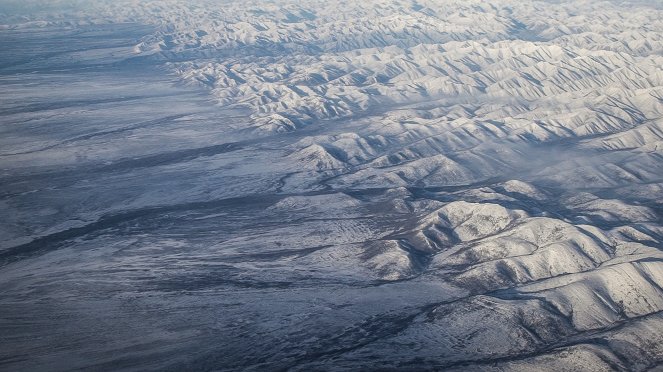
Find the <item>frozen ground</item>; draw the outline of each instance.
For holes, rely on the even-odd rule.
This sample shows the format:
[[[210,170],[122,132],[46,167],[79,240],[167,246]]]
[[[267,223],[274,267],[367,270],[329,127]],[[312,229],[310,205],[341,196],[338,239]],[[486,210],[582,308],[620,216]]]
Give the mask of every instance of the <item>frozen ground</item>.
[[[663,364],[663,11],[657,2],[434,1],[374,0],[366,2],[288,1],[158,1],[134,2],[6,2],[0,6],[0,306],[0,370],[478,370],[495,371],[655,370]]]

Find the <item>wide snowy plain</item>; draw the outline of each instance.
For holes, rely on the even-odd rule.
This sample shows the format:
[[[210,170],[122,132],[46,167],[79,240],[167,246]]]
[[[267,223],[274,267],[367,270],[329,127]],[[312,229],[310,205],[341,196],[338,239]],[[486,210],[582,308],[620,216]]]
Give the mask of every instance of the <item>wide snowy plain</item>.
[[[0,0],[0,371],[121,370],[332,370],[641,371],[663,369],[663,4],[657,1],[376,0],[364,1],[280,0],[24,1]]]

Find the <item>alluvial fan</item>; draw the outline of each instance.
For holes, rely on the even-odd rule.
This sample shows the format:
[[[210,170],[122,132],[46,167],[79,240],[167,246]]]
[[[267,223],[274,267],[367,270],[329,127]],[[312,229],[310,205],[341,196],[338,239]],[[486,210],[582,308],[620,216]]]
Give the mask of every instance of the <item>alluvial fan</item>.
[[[660,1],[438,0],[299,1],[287,0],[14,1],[0,3],[0,351],[0,369],[13,371],[126,370],[324,370],[645,371],[663,368],[663,5]]]

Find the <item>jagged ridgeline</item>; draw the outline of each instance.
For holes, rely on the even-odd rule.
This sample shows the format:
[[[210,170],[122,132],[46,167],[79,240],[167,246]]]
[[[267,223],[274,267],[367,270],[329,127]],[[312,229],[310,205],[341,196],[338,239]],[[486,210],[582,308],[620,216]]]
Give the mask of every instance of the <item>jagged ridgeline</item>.
[[[34,1],[0,3],[0,212],[0,370],[291,370],[648,371],[663,368],[663,4],[659,1],[256,0]]]

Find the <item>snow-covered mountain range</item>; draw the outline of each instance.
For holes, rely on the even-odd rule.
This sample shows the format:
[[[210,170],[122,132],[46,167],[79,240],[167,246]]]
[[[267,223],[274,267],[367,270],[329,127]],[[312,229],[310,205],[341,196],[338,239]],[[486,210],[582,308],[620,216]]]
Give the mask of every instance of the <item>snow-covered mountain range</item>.
[[[366,1],[224,0],[31,1],[0,4],[0,144],[0,309],[0,366],[11,369],[334,370],[652,370],[663,367],[663,3],[656,1],[374,0]]]

